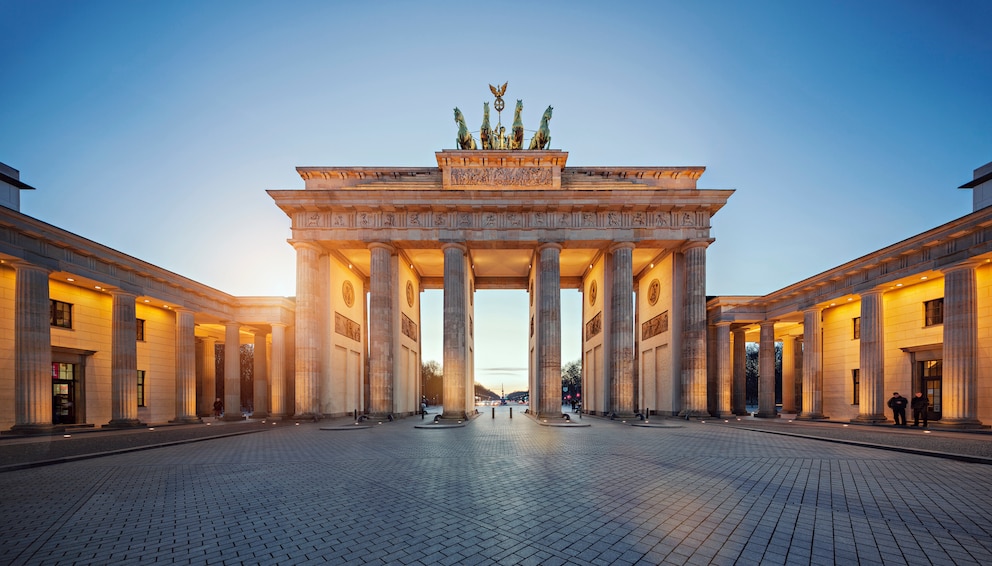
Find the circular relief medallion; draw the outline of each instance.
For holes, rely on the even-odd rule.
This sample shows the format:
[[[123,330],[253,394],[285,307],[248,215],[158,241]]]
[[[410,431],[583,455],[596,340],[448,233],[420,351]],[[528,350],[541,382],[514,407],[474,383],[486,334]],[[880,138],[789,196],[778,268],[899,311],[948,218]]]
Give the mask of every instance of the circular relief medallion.
[[[413,286],[411,281],[406,282],[406,298],[409,306],[412,307],[414,306],[415,294]]]
[[[351,307],[354,305],[355,297],[354,289],[352,284],[349,280],[345,280],[342,286],[342,297],[347,307]]]
[[[597,282],[595,280],[590,283],[589,290],[589,298],[590,306],[595,306],[597,298],[597,294],[598,290],[597,286]]]
[[[659,298],[660,294],[660,281],[657,279],[653,279],[649,285],[648,294],[648,301],[651,306],[654,306],[657,302]]]

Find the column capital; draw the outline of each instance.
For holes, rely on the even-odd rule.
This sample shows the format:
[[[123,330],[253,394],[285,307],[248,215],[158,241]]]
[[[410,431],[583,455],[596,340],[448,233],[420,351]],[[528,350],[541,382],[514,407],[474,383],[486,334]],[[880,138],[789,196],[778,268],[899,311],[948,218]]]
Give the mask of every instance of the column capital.
[[[691,249],[701,247],[706,248],[715,240],[711,239],[698,239],[694,240],[689,240],[684,243],[681,247],[679,251],[683,252],[683,253]]]
[[[715,326],[719,328],[727,327],[728,329],[732,326],[733,322],[731,321],[718,321],[714,323],[714,327]]]
[[[393,245],[385,242],[370,242],[367,246],[368,250],[379,249],[384,249],[391,254],[395,253],[396,249]]]
[[[624,249],[628,249],[632,250],[636,247],[635,243],[631,242],[618,242],[611,245],[608,249],[608,253],[612,253],[619,250]]]
[[[555,249],[562,250],[564,245],[560,242],[543,242],[538,245],[536,249],[539,252],[545,249]]]
[[[286,328],[290,325],[282,322],[272,322],[268,324],[273,328],[277,327]]]
[[[970,260],[943,267],[938,270],[945,275],[952,272],[963,270],[973,270],[987,262],[981,260]]]
[[[310,240],[302,240],[288,239],[288,243],[293,246],[294,249],[298,251],[302,249],[309,249],[315,251],[319,253],[324,253],[324,250],[320,244],[314,241]]]
[[[457,249],[464,253],[465,253],[469,250],[465,244],[456,242],[442,242],[441,248],[443,252],[449,249]]]
[[[862,297],[870,296],[875,295],[882,295],[888,290],[880,287],[875,287],[873,288],[867,289],[858,293]]]

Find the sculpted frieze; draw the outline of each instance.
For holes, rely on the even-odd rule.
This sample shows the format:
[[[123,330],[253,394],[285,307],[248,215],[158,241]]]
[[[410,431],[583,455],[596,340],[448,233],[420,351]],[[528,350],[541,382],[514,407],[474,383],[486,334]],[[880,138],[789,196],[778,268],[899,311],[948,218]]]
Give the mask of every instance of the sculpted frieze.
[[[579,211],[571,212],[549,211],[472,211],[435,209],[406,211],[309,212],[299,213],[296,217],[297,226],[307,228],[358,229],[396,228],[425,229],[439,228],[478,229],[545,229],[568,228],[601,228],[605,229],[705,227],[707,222],[706,213],[682,210],[662,211],[639,210],[629,211]]]
[[[547,167],[471,167],[467,168],[451,168],[451,184],[459,186],[519,186],[534,187],[551,186],[553,182],[552,168]]]

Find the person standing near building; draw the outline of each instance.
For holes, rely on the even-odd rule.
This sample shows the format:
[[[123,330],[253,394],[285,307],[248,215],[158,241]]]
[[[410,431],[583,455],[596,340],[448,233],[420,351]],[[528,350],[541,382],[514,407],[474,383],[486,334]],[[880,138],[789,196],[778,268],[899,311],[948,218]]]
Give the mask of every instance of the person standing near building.
[[[911,401],[911,406],[914,419],[914,424],[911,426],[918,427],[922,416],[923,426],[925,429],[928,425],[928,411],[929,401],[925,394],[921,391],[915,394]]]
[[[892,398],[890,398],[887,404],[889,408],[893,410],[893,417],[895,422],[895,426],[906,426],[906,409],[908,402],[906,398],[901,396],[898,392],[894,392]]]

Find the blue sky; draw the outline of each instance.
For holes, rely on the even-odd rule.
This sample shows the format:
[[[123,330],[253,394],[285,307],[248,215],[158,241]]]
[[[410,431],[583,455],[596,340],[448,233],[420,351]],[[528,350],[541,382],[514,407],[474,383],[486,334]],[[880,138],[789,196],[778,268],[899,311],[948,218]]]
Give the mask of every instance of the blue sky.
[[[706,165],[699,187],[737,190],[712,223],[716,242],[708,249],[707,294],[765,294],[970,212],[971,192],[956,189],[992,156],[992,2],[981,0],[695,1],[610,2],[284,1],[142,1],[0,0],[0,161],[21,171],[21,179],[39,190],[22,193],[22,212],[237,296],[295,294],[289,221],[264,190],[303,187],[294,169],[298,165],[435,166],[434,151],[454,147],[453,106],[462,108],[472,129],[481,121],[481,103],[492,99],[487,85],[508,81],[507,99],[525,99],[525,127],[534,128],[544,107],[553,105],[552,146],[569,152],[569,165]],[[520,376],[526,349],[511,338],[526,321],[523,292],[477,296],[477,369],[479,380],[492,387]],[[440,328],[425,321],[424,359],[441,359]],[[578,332],[563,332],[563,360],[579,358]],[[426,294],[423,308],[440,316],[440,295]],[[563,298],[566,311],[578,310],[578,293]]]

